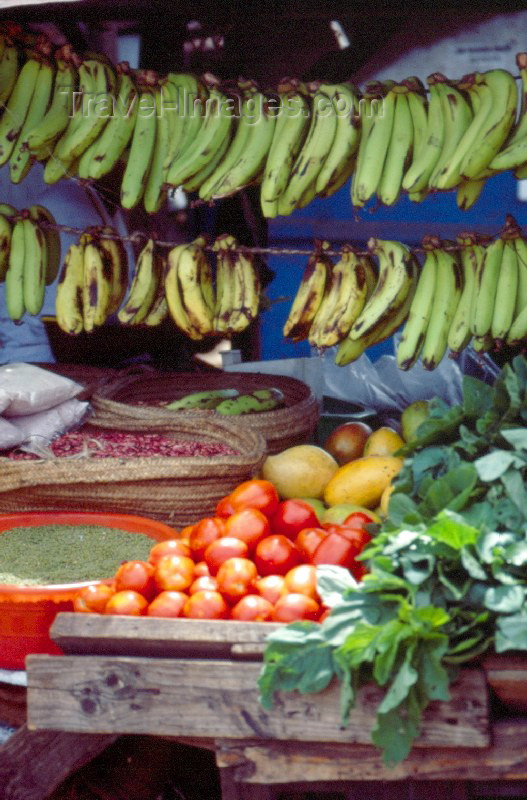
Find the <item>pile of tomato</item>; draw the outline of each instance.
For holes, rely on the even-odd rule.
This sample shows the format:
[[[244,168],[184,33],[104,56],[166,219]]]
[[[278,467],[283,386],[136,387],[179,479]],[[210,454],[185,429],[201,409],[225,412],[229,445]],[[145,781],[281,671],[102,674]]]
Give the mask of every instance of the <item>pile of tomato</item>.
[[[319,621],[327,612],[317,592],[316,567],[322,564],[332,564],[348,568],[357,581],[365,574],[365,567],[357,558],[371,537],[367,527],[374,521],[364,512],[351,513],[342,524],[321,524],[311,505],[300,499],[281,500],[273,484],[264,480],[254,479],[241,484],[218,503],[213,516],[203,518],[182,530],[177,538],[157,543],[152,547],[147,561],[126,561],[119,566],[111,582],[83,587],[74,600],[74,610],[84,612],[141,616],[288,622],[304,619]]]

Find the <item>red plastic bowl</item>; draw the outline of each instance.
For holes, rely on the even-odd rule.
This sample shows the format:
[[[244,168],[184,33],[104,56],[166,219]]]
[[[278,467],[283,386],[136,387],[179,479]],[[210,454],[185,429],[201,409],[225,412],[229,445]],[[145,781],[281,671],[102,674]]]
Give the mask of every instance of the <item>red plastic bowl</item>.
[[[82,586],[98,583],[113,576],[101,576],[101,581],[93,581],[56,585],[23,587],[15,585],[0,584],[0,667],[12,669],[25,669],[25,656],[32,653],[58,654],[62,652],[49,637],[49,629],[57,613],[61,611],[72,611],[72,601],[76,593]],[[6,530],[16,527],[38,526],[50,524],[97,525],[116,528],[132,533],[142,533],[157,541],[163,541],[178,536],[174,528],[157,521],[133,515],[71,512],[26,512],[0,515],[0,534]]]

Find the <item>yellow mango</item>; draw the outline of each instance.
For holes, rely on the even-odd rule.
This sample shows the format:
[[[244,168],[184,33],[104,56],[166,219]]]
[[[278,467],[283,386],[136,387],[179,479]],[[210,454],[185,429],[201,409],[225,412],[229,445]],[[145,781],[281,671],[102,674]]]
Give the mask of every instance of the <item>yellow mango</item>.
[[[364,447],[363,456],[387,456],[392,455],[405,444],[404,440],[396,431],[391,428],[384,426],[373,432],[367,439]]]
[[[344,465],[337,470],[326,486],[324,494],[324,502],[330,506],[346,502],[353,503],[370,508],[375,508],[379,505],[382,494],[403,466],[403,459],[390,456],[367,456],[355,460]]]

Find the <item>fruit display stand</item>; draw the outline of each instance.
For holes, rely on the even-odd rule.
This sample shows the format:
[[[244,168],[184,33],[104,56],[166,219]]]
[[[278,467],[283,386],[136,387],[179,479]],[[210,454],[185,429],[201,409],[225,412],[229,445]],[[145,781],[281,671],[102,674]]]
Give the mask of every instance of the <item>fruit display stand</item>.
[[[283,790],[339,791],[346,800],[360,796],[406,798],[429,800],[436,797],[474,798],[492,793],[496,785],[512,787],[510,797],[527,782],[527,685],[524,659],[494,657],[462,669],[447,702],[433,702],[424,715],[421,733],[409,757],[395,767],[387,767],[369,739],[380,691],[374,686],[363,687],[346,728],[341,724],[338,691],[334,684],[319,694],[281,693],[270,713],[259,705],[257,683],[266,636],[276,625],[269,623],[123,618],[84,614],[59,613],[50,634],[66,655],[60,656],[32,655],[27,658],[27,723],[0,750],[0,793],[4,800],[43,800],[72,771],[93,758],[122,734],[141,734],[172,739],[214,751],[221,778],[222,800],[275,800]],[[507,703],[512,697],[514,710],[501,717],[495,712],[496,697]]]

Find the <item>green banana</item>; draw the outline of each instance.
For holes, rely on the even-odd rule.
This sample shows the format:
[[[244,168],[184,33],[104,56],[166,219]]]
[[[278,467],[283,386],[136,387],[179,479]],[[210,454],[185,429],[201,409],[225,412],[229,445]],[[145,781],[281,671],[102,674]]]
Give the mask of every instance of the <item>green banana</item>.
[[[497,284],[495,301],[490,332],[497,346],[501,346],[505,340],[513,321],[516,302],[519,275],[518,266],[518,255],[513,242],[506,240],[504,244]]]
[[[223,146],[225,139],[230,139],[233,122],[233,118],[228,112],[228,97],[217,87],[218,81],[209,75],[203,77],[207,82],[208,94],[200,127],[195,136],[192,151],[188,150],[179,157],[175,158],[167,172],[166,181],[170,186],[178,186],[204,168],[217,150]]]
[[[113,115],[89,149],[91,150],[87,177],[93,180],[98,180],[111,171],[117,163],[128,146],[133,134],[138,110],[138,92],[133,79],[130,68],[127,62],[121,62],[116,69],[118,80],[114,104],[115,108]]]
[[[280,83],[277,90],[280,98],[280,114],[276,122],[272,140],[266,160],[265,168],[260,191],[261,205],[264,216],[276,216],[276,202],[286,187],[288,182],[295,159],[305,140],[310,124],[311,110],[310,97],[297,80],[289,79]]]
[[[40,58],[30,57],[24,64],[18,74],[15,84],[0,120],[0,166],[6,163],[10,157],[27,115],[35,89],[40,69]]]
[[[425,339],[426,331],[434,309],[434,300],[437,277],[437,258],[435,250],[427,250],[424,262],[418,278],[416,289],[406,322],[402,331],[396,352],[396,363],[400,369],[407,370],[415,364],[421,352]]]
[[[57,155],[65,161],[72,161],[80,157],[84,152],[97,138],[108,122],[113,112],[113,94],[116,82],[116,76],[112,69],[105,63],[96,59],[87,58],[80,65],[78,70],[79,80],[79,88],[86,93],[87,100],[82,103],[80,119],[71,121],[64,133],[60,149]]]
[[[156,134],[155,95],[153,90],[144,88],[140,91],[137,114],[131,141],[129,156],[123,176],[121,186],[121,205],[127,209],[132,209],[137,205],[143,196],[154,152]]]
[[[210,274],[206,255],[200,242],[196,241],[186,246],[180,253],[177,266],[177,278],[180,289],[181,302],[191,324],[202,337],[213,332],[213,325],[214,311],[211,307],[210,300],[202,291],[202,278],[200,273],[205,270]]]
[[[183,159],[194,154],[194,142],[200,131],[203,119],[203,113],[209,93],[205,81],[193,75],[170,73],[166,76],[168,93],[172,99],[165,104],[177,113],[170,115],[171,134],[170,138],[171,142],[164,168],[169,172],[175,159]]]
[[[429,90],[429,98],[427,108],[427,123],[424,141],[414,154],[411,163],[403,177],[402,188],[409,193],[419,192],[428,188],[430,177],[437,163],[444,145],[445,123],[442,98],[443,86],[442,82],[435,79],[435,75],[430,75],[427,79]]]
[[[7,311],[11,319],[18,324],[25,312],[23,283],[24,285],[25,231],[24,220],[21,218],[14,223],[11,239],[11,244],[9,254],[9,263],[5,278],[5,299]]]
[[[182,244],[172,248],[169,252],[164,275],[165,292],[170,315],[176,326],[192,340],[200,340],[204,338],[197,328],[193,325],[183,304],[182,295],[182,291],[178,276],[178,267],[179,259],[183,251],[188,245]]]
[[[490,333],[492,322],[498,281],[504,245],[504,240],[500,237],[492,242],[487,246],[476,275],[476,282],[474,303],[472,309],[471,329],[474,336],[483,337]]]
[[[518,235],[513,240],[517,254],[518,262],[518,285],[515,308],[514,317],[515,319],[519,314],[527,305],[527,242],[522,235]]]
[[[413,123],[407,97],[407,87],[403,85],[391,89],[395,94],[395,107],[392,131],[377,191],[378,198],[383,204],[389,206],[394,205],[400,196],[403,176],[412,150],[413,138]]]
[[[40,69],[35,84],[35,89],[28,108],[25,120],[9,158],[10,180],[17,185],[28,173],[33,163],[30,152],[26,145],[29,132],[44,118],[52,95],[55,76],[53,64],[48,60],[42,59]]]
[[[471,323],[472,311],[475,296],[476,276],[479,266],[484,255],[484,248],[477,241],[477,237],[473,234],[461,234],[457,238],[457,242],[464,247],[460,252],[460,257],[463,276],[463,289],[448,332],[447,345],[453,353],[460,353],[469,343],[472,337]]]
[[[229,196],[251,183],[264,167],[272,140],[276,120],[275,116],[269,113],[268,100],[264,94],[258,92],[253,96],[259,108],[258,120],[252,123],[249,118],[240,120],[239,125],[247,125],[249,130],[243,151],[231,167],[216,185],[212,193],[213,198],[221,198]]]
[[[76,66],[79,62],[70,45],[65,45],[55,53],[56,72],[54,77],[53,92],[50,105],[43,117],[30,129],[28,128],[25,142],[31,154],[35,155],[44,148],[51,148],[53,143],[63,132],[67,128],[73,112],[73,94],[77,80],[77,73]]]
[[[311,345],[320,348],[325,348],[335,345],[346,336],[365,305],[367,290],[366,273],[363,265],[350,246],[343,246],[340,258],[331,270],[329,286],[326,293],[310,327],[308,338]]]
[[[216,408],[223,400],[235,398],[239,396],[239,390],[232,388],[226,388],[222,389],[214,389],[187,394],[181,398],[170,403],[165,406],[168,410],[181,411],[198,409],[200,410]]]
[[[470,105],[464,95],[453,83],[448,81],[443,75],[436,73],[434,77],[441,85],[441,104],[444,121],[444,135],[442,147],[437,161],[428,181],[430,187],[436,188],[438,177],[449,164],[457,149],[458,145],[473,119],[473,113]]]
[[[275,409],[285,405],[285,397],[282,391],[273,387],[272,388],[256,390],[251,393],[241,394],[237,397],[225,399],[215,407],[215,411],[220,414],[225,416],[240,415],[262,412]]]
[[[379,260],[379,277],[376,287],[350,331],[351,338],[358,338],[366,334],[384,319],[393,315],[395,311],[404,301],[412,288],[417,272],[417,263],[415,257],[406,246],[398,242],[371,238],[368,242],[368,248]]]
[[[167,176],[164,167],[164,163],[168,154],[170,132],[169,127],[169,118],[163,113],[158,113],[156,120],[156,131],[152,157],[143,195],[143,205],[147,213],[155,213],[162,207],[166,199],[167,193],[165,186]],[[158,86],[155,93],[156,101],[156,108],[162,108],[162,89]]]
[[[312,98],[312,116],[306,138],[293,164],[286,187],[278,199],[278,213],[282,215],[288,215],[297,207],[307,189],[317,178],[331,150],[337,129],[337,117],[334,106],[336,87],[321,83],[316,83],[308,85]]]
[[[15,85],[17,79],[19,68],[18,62],[19,56],[17,48],[7,36],[3,36],[3,51],[0,60],[0,104],[5,105],[9,99]]]
[[[456,199],[457,205],[460,210],[467,210],[475,204],[479,198],[486,184],[486,178],[478,179],[462,179],[458,186],[457,190]]]
[[[352,203],[354,207],[363,207],[378,189],[386,157],[391,141],[395,111],[395,104],[396,94],[391,90],[386,91],[386,87],[381,84],[374,84],[371,89],[378,88],[382,98],[382,115],[378,113],[373,113],[376,100],[375,91],[366,93],[366,101],[367,115],[362,115],[362,130],[356,167],[351,189]]]
[[[315,189],[317,194],[326,197],[333,193],[345,183],[352,173],[355,162],[355,157],[360,141],[359,97],[357,90],[353,84],[349,83],[337,84],[333,100],[337,117],[336,132],[329,152],[316,178]]]
[[[487,168],[499,151],[509,134],[515,122],[517,103],[517,89],[515,79],[506,69],[494,69],[484,73],[485,80],[490,89],[492,97],[492,105],[479,130],[474,145],[465,155],[460,164],[461,175],[465,178],[477,179],[481,176],[481,172]]]
[[[24,256],[23,279],[23,294],[24,306],[27,312],[33,315],[38,315],[42,308],[44,300],[48,254],[47,256],[46,240],[43,232],[36,222],[29,217],[23,219],[24,233]]]
[[[436,250],[437,266],[437,275],[433,303],[433,311],[426,332],[421,353],[422,366],[428,370],[433,370],[438,366],[446,352],[449,331],[462,291],[462,269],[456,254],[441,248]]]

